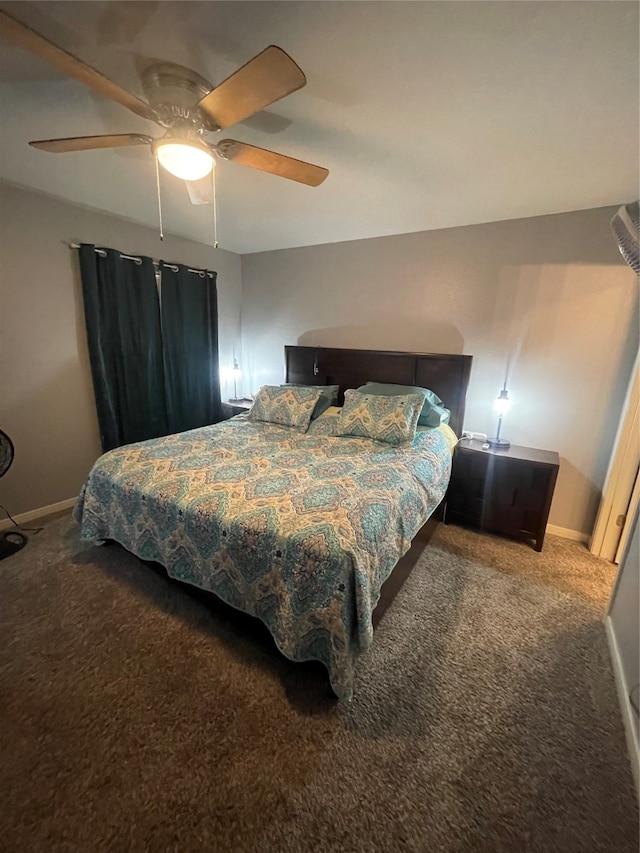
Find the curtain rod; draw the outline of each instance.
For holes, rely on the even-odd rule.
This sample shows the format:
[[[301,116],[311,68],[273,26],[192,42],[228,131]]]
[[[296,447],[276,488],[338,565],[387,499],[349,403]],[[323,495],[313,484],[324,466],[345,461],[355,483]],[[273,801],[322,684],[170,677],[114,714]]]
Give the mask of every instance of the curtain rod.
[[[214,274],[205,270],[193,268],[187,268],[187,272],[197,274],[203,278],[206,276],[213,278]],[[138,264],[142,264],[142,258],[138,256],[134,256],[125,254],[120,254],[120,258],[134,261]],[[102,257],[106,257],[106,250],[98,247],[94,247],[94,251]],[[164,262],[166,267],[170,268],[173,272],[178,272],[179,269],[177,265],[171,264]],[[68,247],[72,249],[80,249],[80,244],[76,243],[69,243]],[[154,266],[159,267],[160,261],[156,259],[152,259]]]

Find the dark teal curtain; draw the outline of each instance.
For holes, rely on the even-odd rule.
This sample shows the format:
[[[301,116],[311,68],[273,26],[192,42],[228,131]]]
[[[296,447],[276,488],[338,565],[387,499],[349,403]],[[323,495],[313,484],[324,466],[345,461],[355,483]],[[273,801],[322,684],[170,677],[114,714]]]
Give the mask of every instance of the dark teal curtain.
[[[216,274],[210,271],[190,272],[184,265],[161,262],[161,306],[167,418],[169,432],[178,432],[218,422],[222,419],[219,376]]]
[[[167,434],[167,425],[160,311],[153,260],[144,256],[137,261],[122,258],[119,251],[107,249],[97,253],[93,244],[82,244],[79,251],[84,307],[91,367],[103,451],[126,444]]]

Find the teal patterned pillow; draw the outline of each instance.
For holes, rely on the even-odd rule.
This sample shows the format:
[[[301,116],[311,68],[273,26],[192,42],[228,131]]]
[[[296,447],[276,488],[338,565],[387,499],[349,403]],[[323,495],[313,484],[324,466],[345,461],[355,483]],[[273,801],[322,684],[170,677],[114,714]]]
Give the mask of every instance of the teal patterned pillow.
[[[443,402],[435,393],[428,389],[417,386],[407,386],[398,384],[370,382],[356,389],[366,394],[388,396],[406,395],[419,392],[424,398],[424,404],[417,425],[433,427],[437,427],[443,422],[448,424],[450,419],[450,410],[444,407]]]
[[[262,387],[256,396],[248,416],[250,420],[261,421],[289,427],[304,433],[308,429],[312,414],[321,393],[319,388],[284,386],[267,386]]]
[[[305,385],[298,383],[287,383],[285,387],[297,387],[320,388],[320,396],[312,414],[311,420],[314,420],[327,410],[330,407],[335,405],[338,399],[339,385],[329,385],[321,386]]]
[[[401,445],[412,441],[415,435],[417,423],[424,403],[424,397],[420,394],[389,396],[369,395],[356,390],[347,390],[343,407],[337,419],[334,435],[348,435],[368,438],[394,445]]]

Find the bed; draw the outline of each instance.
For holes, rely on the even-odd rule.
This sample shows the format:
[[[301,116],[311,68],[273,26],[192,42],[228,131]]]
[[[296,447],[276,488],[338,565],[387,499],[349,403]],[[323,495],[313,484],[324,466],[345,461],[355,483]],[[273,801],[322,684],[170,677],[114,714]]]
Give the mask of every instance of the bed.
[[[216,595],[229,605],[262,619],[283,655],[295,661],[318,660],[326,666],[332,690],[340,700],[352,697],[355,664],[372,642],[374,628],[401,585],[433,527],[450,475],[451,449],[445,429],[419,427],[411,444],[395,446],[352,435],[335,436],[341,409],[332,407],[311,422],[305,433],[254,420],[246,413],[215,425],[118,448],[103,455],[94,466],[73,509],[83,539],[99,542],[114,540],[143,560],[161,563],[170,577]],[[431,388],[451,411],[450,427],[459,435],[472,357],[305,347],[285,347],[285,381],[294,385],[339,386],[337,404],[343,403],[345,392],[372,380]]]

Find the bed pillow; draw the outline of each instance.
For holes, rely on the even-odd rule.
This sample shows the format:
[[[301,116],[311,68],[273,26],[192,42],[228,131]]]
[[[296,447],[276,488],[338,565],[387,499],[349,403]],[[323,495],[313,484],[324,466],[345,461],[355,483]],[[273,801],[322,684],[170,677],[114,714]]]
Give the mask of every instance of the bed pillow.
[[[332,385],[316,386],[304,385],[296,383],[287,383],[284,387],[304,387],[318,389],[320,390],[320,397],[317,402],[310,420],[314,420],[330,407],[335,405],[338,399],[339,385]]]
[[[418,419],[424,403],[424,397],[420,394],[412,394],[392,396],[370,395],[357,390],[350,389],[345,392],[344,404],[337,419],[334,434],[338,436],[348,435],[368,438],[398,446],[411,442],[415,435]]]
[[[256,396],[248,416],[250,420],[266,422],[292,428],[303,433],[308,429],[312,414],[320,396],[320,388],[285,386],[266,386],[262,387]]]
[[[450,417],[450,410],[443,406],[443,402],[435,393],[426,388],[396,384],[369,382],[357,389],[366,394],[386,396],[413,394],[423,394],[424,404],[419,418],[418,425],[423,426],[436,427],[443,423],[449,423]]]

